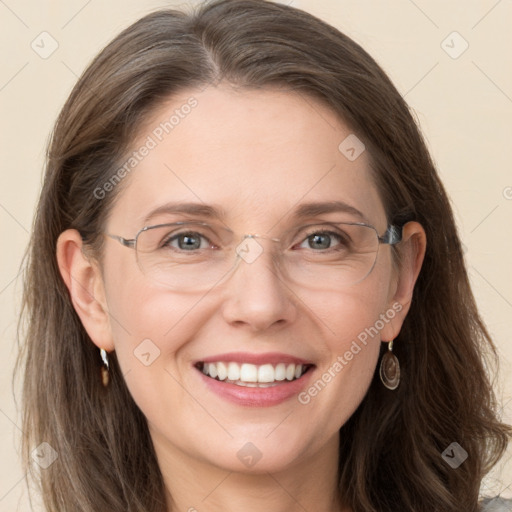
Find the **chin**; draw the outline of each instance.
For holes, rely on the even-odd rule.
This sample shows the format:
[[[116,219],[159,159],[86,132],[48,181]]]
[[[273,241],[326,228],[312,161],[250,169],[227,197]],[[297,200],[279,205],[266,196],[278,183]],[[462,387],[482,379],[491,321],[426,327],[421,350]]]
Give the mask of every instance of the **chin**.
[[[221,453],[215,453],[218,457],[212,456],[211,451],[208,458],[208,463],[212,464],[223,470],[240,473],[253,474],[257,474],[276,473],[285,470],[298,463],[298,458],[304,451],[309,443],[298,442],[294,442],[290,436],[287,437],[289,443],[283,443],[278,437],[274,440],[270,441],[261,433],[253,437],[247,436],[233,440],[226,446],[222,449]]]

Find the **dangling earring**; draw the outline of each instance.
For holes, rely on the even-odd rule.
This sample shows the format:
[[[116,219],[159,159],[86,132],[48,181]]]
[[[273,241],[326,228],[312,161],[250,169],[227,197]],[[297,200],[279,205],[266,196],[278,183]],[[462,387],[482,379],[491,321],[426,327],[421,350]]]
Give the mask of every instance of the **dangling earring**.
[[[400,367],[398,359],[392,352],[393,346],[393,339],[388,344],[388,351],[382,356],[379,373],[381,380],[385,387],[391,390],[395,390],[398,386],[400,382]]]
[[[105,349],[100,349],[101,359],[102,357],[103,363],[103,364],[101,368],[101,377],[103,386],[106,387],[108,386],[110,380],[109,369],[109,362],[107,353]]]

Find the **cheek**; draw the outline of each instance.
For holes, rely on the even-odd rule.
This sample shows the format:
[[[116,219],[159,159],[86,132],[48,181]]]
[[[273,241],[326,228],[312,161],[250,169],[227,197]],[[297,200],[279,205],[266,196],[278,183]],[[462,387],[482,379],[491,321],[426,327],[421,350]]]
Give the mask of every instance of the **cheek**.
[[[134,349],[136,345],[149,338],[163,351],[162,340],[172,338],[167,335],[175,326],[194,306],[198,299],[196,295],[170,293],[165,289],[146,278],[137,264],[135,254],[123,255],[112,252],[105,261],[105,284],[108,308],[111,320],[111,326],[117,350],[126,352],[129,348]]]
[[[116,354],[122,374],[132,398],[147,418],[156,421],[168,421],[169,415],[163,413],[168,405],[172,411],[184,411],[191,406],[187,401],[189,397],[185,395],[179,383],[183,381],[183,367],[175,364],[197,329],[197,316],[193,315],[199,308],[196,298],[178,297],[165,291],[150,287],[146,284],[135,280],[126,282],[110,294],[111,322]]]
[[[126,281],[122,286],[118,286],[109,296],[109,307],[111,319],[111,326],[117,353],[122,354],[129,354],[137,356],[137,352],[144,349],[138,346],[143,343],[154,350],[156,355],[168,355],[176,352],[187,340],[191,333],[191,322],[199,307],[197,296],[177,295],[157,287],[153,287],[138,279],[131,281]],[[128,364],[129,360],[126,356],[124,362]]]
[[[325,303],[322,313],[322,323],[326,325],[324,340],[329,357],[330,368],[336,362],[341,362],[342,367],[336,366],[337,373],[344,373],[347,378],[354,373],[368,375],[373,373],[374,362],[380,346],[380,332],[384,325],[382,318],[386,318],[384,296],[375,291],[362,294],[359,288],[357,293],[352,294],[345,292]],[[359,381],[358,377],[355,381]]]
[[[299,402],[307,408],[311,417],[323,418],[326,426],[333,432],[344,424],[357,408],[363,399],[372,380],[376,367],[381,343],[380,332],[384,326],[391,321],[395,314],[393,309],[387,310],[390,289],[389,274],[383,264],[380,269],[376,267],[367,279],[352,288],[339,293],[324,294],[315,302],[312,297],[303,298],[317,319],[316,326],[322,330],[323,354],[323,363],[309,387],[299,397]]]
[[[299,303],[311,320],[322,332],[322,337],[328,346],[326,347],[331,354],[341,354],[350,349],[351,341],[357,341],[364,345],[377,345],[380,340],[380,331],[384,325],[382,318],[389,322],[391,314],[386,317],[386,309],[389,305],[390,291],[389,271],[383,264],[380,268],[376,266],[373,271],[367,278],[353,286],[339,291],[324,291],[320,293],[311,294],[305,291],[296,290],[294,294],[299,297]]]
[[[198,296],[192,296],[172,294],[148,281],[143,275],[135,262],[121,260],[105,264],[105,284],[111,329],[115,346],[116,355],[127,384],[138,403],[137,396],[146,389],[160,389],[163,380],[170,380],[164,362],[173,358],[190,336],[191,322],[194,312],[197,308]]]

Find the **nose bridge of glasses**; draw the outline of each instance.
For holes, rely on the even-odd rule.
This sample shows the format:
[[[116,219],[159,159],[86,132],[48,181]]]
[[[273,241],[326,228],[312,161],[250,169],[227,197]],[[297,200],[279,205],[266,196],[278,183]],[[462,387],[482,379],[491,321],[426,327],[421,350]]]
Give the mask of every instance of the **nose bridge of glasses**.
[[[255,234],[251,233],[252,234],[243,234],[241,238],[242,242],[247,238],[255,239],[257,238],[261,239],[265,239],[276,242],[281,242],[282,239],[273,237],[266,235]]]

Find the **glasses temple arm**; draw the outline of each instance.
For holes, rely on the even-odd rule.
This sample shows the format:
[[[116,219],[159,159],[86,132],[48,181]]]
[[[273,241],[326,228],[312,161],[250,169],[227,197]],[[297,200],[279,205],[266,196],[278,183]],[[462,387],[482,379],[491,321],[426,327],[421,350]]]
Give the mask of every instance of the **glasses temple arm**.
[[[121,243],[123,246],[133,248],[135,247],[136,239],[127,239],[120,236],[115,235],[106,233],[106,237],[107,236]]]
[[[391,225],[387,229],[383,236],[379,237],[380,243],[392,245],[401,242],[402,238],[402,226]]]

